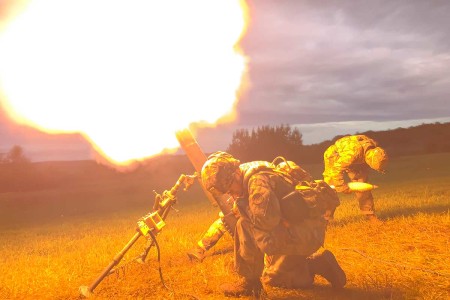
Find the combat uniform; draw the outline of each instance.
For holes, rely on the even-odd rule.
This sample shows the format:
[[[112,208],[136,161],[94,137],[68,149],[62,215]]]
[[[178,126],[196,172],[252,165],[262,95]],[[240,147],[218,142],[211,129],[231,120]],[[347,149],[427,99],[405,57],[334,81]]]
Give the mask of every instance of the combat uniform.
[[[203,261],[205,252],[212,248],[220,239],[227,230],[222,220],[223,214],[219,212],[219,218],[214,221],[198,242],[196,247],[192,249],[188,252],[188,255],[191,260]],[[291,173],[296,184],[303,181],[311,181],[312,177],[309,173],[291,161],[279,163],[278,167],[286,171],[286,168],[291,168],[290,173]],[[275,168],[275,165],[266,161],[254,161],[242,164],[239,167],[244,173],[251,172],[250,169],[257,169],[262,167]],[[270,257],[265,260],[265,265],[273,270],[278,270],[280,265],[284,264],[285,259],[282,257]],[[269,273],[276,276],[276,271]],[[270,267],[273,263],[276,267]],[[290,260],[288,260],[290,264]]]
[[[219,218],[214,221],[214,222],[209,228],[198,243],[199,247],[206,251],[212,248],[220,239],[224,234],[226,232],[226,228],[224,224],[222,219],[221,214],[219,214]]]
[[[235,238],[235,261],[236,271],[241,275],[247,278],[259,278],[264,268],[264,253],[270,256],[275,255],[299,255],[306,258],[315,252],[323,245],[326,227],[326,221],[321,218],[297,220],[284,220],[280,208],[280,200],[292,191],[292,185],[276,174],[260,172],[250,177],[248,184],[248,191],[246,197],[237,200],[237,205],[241,213],[241,217],[237,222]]]
[[[219,214],[219,218],[214,221],[210,226],[207,231],[203,234],[201,239],[198,242],[196,247],[187,252],[188,256],[192,261],[196,260],[201,262],[204,258],[205,252],[212,248],[217,243],[227,230],[225,225],[223,222],[223,215],[221,211]],[[240,168],[245,172],[252,168],[265,167],[271,168],[275,166],[267,161],[254,161],[246,163],[240,165]],[[307,174],[304,170],[298,167],[301,171]]]
[[[293,256],[305,266],[300,270],[305,285],[311,284],[315,274],[323,276],[335,287],[339,288],[345,285],[346,277],[332,253],[328,251],[316,257],[312,257],[308,262],[307,257],[314,253],[323,245],[327,222],[322,216],[312,217],[305,216],[299,217],[287,217],[285,201],[287,195],[298,195],[292,182],[283,175],[272,170],[258,170],[250,172],[234,158],[226,152],[217,152],[209,156],[202,169],[202,181],[206,189],[211,192],[229,193],[235,197],[235,205],[239,213],[239,218],[236,224],[234,238],[234,244],[235,269],[242,277],[237,283],[223,283],[222,288],[226,296],[258,295],[262,289],[261,278],[264,267],[264,254],[266,254],[266,261],[271,258],[275,258],[278,265],[290,260],[289,256]],[[268,274],[266,282],[275,279]],[[275,265],[273,261],[265,266]],[[300,201],[295,203],[304,203]]]
[[[335,187],[336,191],[345,193],[350,191],[344,179],[344,172],[352,182],[367,182],[368,178],[368,174],[371,167],[368,165],[366,157],[368,151],[378,147],[378,143],[364,135],[354,135],[344,137],[339,139],[324,152],[324,170],[323,174],[325,182]],[[354,192],[358,201],[361,212],[366,215],[373,215],[375,211],[373,197],[371,191],[366,191],[362,192]]]

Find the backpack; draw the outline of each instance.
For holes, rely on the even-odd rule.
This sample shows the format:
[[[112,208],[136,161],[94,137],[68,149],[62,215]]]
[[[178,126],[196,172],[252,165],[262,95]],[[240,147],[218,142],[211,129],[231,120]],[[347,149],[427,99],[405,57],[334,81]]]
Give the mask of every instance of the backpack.
[[[244,182],[247,186],[250,177],[254,174],[261,172],[271,172],[280,175],[287,181],[294,186],[301,183],[303,181],[312,181],[312,176],[306,171],[299,166],[293,161],[287,161],[284,157],[279,156],[274,159],[272,163],[265,161],[254,161],[242,164],[241,166],[244,170]],[[275,163],[279,160],[283,160],[279,163]]]
[[[295,192],[300,194],[301,197],[308,207],[309,217],[313,218],[321,215],[324,219],[329,220],[333,219],[335,209],[340,205],[340,201],[337,192],[324,181],[322,180],[316,180],[308,182],[303,182],[295,186]]]
[[[280,207],[283,218],[289,223],[295,224],[310,218],[324,218],[326,221],[332,219],[336,208],[340,203],[337,192],[322,180],[313,180],[309,174],[293,162],[285,160],[283,157],[277,157],[272,163],[257,161],[249,163],[244,173],[244,182],[247,186],[250,177],[257,173],[261,173],[276,174],[280,176],[292,186],[292,191],[280,199]],[[275,161],[282,158],[283,162],[276,164]]]

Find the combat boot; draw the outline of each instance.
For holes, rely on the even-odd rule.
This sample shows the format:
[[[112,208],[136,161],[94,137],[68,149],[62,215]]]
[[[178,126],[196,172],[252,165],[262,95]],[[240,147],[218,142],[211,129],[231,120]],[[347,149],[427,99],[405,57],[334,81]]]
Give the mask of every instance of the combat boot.
[[[263,288],[261,283],[259,279],[253,279],[251,280],[244,277],[233,283],[225,283],[221,285],[221,289],[226,297],[254,296],[258,300],[263,292]]]
[[[322,253],[308,258],[308,265],[310,272],[314,275],[319,275],[323,277],[335,288],[343,288],[346,283],[346,276],[344,272],[338,263],[334,255],[330,251],[326,250]]]
[[[188,251],[187,254],[191,262],[202,262],[205,257],[205,253],[206,251],[204,249],[197,245],[197,246]]]

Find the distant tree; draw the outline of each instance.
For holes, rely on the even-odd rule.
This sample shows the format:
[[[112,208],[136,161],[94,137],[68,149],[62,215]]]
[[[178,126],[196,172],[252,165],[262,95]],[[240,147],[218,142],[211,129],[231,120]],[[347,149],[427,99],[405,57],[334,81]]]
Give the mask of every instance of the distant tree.
[[[22,164],[29,163],[30,161],[25,155],[22,147],[17,145],[14,145],[2,158],[1,163],[8,164]]]
[[[33,166],[25,155],[22,146],[15,145],[6,153],[1,156],[0,165],[0,192],[17,191],[23,191],[32,189],[37,181],[42,178],[33,173]]]
[[[226,150],[242,161],[261,160],[271,161],[277,156],[283,156],[291,160],[296,160],[303,144],[302,135],[299,130],[288,125],[282,125],[276,126],[270,126],[268,125],[256,128],[251,131],[244,129],[238,129],[233,134],[231,143]]]

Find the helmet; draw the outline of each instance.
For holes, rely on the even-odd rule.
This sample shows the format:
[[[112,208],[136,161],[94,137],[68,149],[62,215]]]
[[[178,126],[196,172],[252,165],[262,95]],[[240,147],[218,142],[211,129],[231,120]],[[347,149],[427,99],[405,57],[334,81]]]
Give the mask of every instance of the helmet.
[[[240,161],[236,159],[231,155],[225,152],[219,151],[210,155],[207,160],[204,164],[201,171],[201,176],[203,184],[206,190],[212,192],[215,190],[221,193],[227,193],[232,183],[233,179],[233,174],[238,168],[239,170]]]
[[[380,147],[374,147],[376,148],[369,149],[365,154],[365,162],[373,169],[380,172],[384,173],[385,170],[387,166],[388,160],[388,156],[384,149]]]

